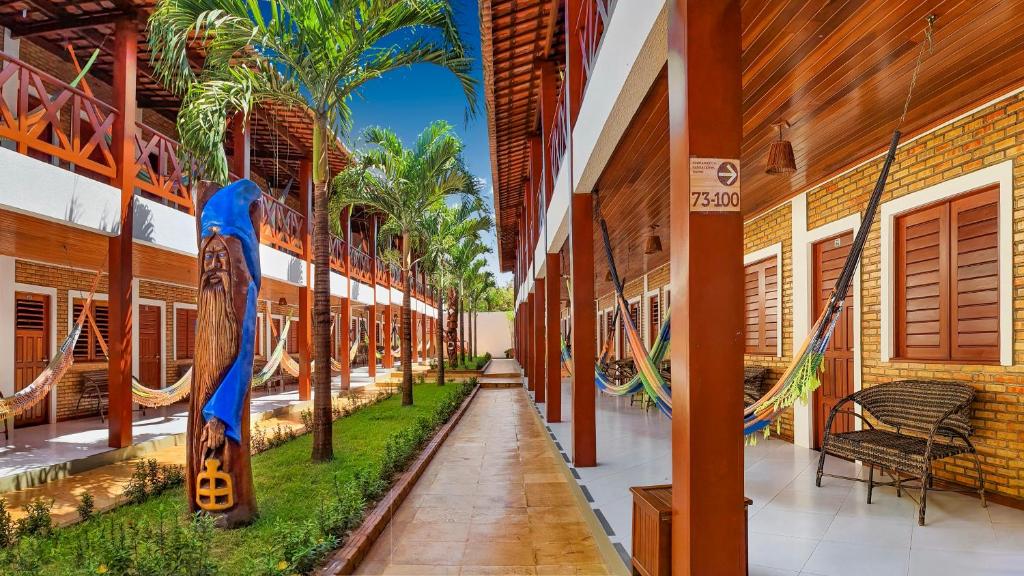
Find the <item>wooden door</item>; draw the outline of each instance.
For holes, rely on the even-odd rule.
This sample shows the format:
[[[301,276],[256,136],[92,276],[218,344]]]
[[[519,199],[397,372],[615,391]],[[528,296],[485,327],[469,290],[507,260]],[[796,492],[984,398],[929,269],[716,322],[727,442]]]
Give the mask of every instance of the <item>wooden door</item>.
[[[49,297],[44,295],[16,292],[14,382],[16,392],[28,387],[46,367],[50,359],[49,340]],[[15,418],[15,427],[43,424],[48,421],[50,399],[49,395],[33,407]]]
[[[853,292],[852,287],[847,292],[845,303],[832,338],[826,351],[820,376],[821,386],[814,394],[815,448],[820,447],[829,413],[837,402],[854,391],[854,349]],[[814,245],[814,272],[813,295],[815,319],[821,314],[849,254],[853,236],[851,231],[842,235],[821,241]],[[854,416],[840,413],[831,427],[835,433],[854,430]]]
[[[158,306],[139,304],[139,352],[138,356],[139,360],[138,377],[140,382],[148,387],[157,389],[162,387],[161,373],[162,369],[162,353],[161,349],[162,335],[162,309]]]

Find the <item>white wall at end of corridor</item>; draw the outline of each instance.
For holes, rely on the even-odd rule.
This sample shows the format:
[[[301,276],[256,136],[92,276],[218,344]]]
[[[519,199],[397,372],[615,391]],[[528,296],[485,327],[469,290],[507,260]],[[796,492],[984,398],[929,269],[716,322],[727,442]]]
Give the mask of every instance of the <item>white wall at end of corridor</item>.
[[[512,348],[512,325],[506,312],[482,312],[478,314],[476,329],[478,330],[477,341],[478,354],[482,355],[489,352],[495,358],[504,358],[505,351]]]

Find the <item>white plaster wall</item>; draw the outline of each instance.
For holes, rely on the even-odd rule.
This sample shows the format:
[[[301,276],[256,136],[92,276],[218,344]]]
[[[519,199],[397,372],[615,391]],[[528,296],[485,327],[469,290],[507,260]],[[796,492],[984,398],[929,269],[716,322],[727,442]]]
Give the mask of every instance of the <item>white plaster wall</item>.
[[[506,312],[481,312],[478,316],[478,329],[473,332],[478,335],[477,344],[480,355],[489,352],[496,358],[504,358],[505,351],[512,347],[512,325],[509,320]]]
[[[390,292],[390,304],[401,305],[403,301],[403,292],[393,287],[389,288]]]
[[[16,178],[0,178],[0,206],[13,211],[113,236],[120,232],[120,192],[113,187],[4,148],[0,148],[0,163],[4,174],[16,174]]]
[[[382,304],[391,304],[390,288],[379,286],[375,286],[375,298],[377,303]]]
[[[193,257],[199,253],[196,236],[196,218],[191,215],[140,196],[135,195],[133,207],[133,239],[139,242]]]
[[[15,258],[7,256],[0,256],[0,366],[4,367],[0,379],[0,391],[6,398],[14,394],[14,365],[15,345],[14,334],[15,284]],[[50,306],[56,309],[56,302],[52,302]]]
[[[337,297],[346,298],[348,297],[349,293],[348,279],[344,276],[336,272],[332,271],[330,274],[330,294]]]
[[[569,228],[569,213],[571,190],[568,165],[569,155],[565,154],[555,182],[551,201],[547,209],[546,222],[547,241],[546,246],[548,252],[557,252],[564,243],[567,237]]]
[[[590,193],[608,160],[654,81],[667,61],[667,9],[665,0],[618,1],[604,35],[573,131],[573,188],[576,193]]]
[[[350,297],[354,302],[366,305],[370,305],[374,303],[374,288],[361,282],[356,280],[351,280],[351,295]]]
[[[300,259],[265,245],[260,245],[260,262],[262,275],[294,285],[305,286],[307,281],[305,262]]]

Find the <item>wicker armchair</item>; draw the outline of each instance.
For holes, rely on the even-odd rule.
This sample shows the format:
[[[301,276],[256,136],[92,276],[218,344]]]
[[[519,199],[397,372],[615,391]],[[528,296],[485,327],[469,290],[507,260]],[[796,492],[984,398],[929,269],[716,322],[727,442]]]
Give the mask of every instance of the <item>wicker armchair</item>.
[[[849,395],[834,406],[828,417],[817,472],[816,484],[820,487],[823,475],[859,481],[864,479],[823,473],[826,454],[863,462],[869,466],[867,502],[871,503],[872,491],[875,486],[894,486],[901,497],[904,489],[919,489],[918,522],[924,526],[928,489],[934,490],[931,466],[933,461],[965,454],[972,454],[978,476],[977,491],[985,508],[984,474],[975,448],[968,438],[971,434],[970,411],[975,392],[970,386],[957,382],[907,380],[877,385]],[[840,412],[862,420],[863,430],[837,433],[831,431],[833,421]],[[857,404],[878,423],[893,429],[881,429],[845,404]],[[876,467],[892,476],[891,482],[876,482],[873,475]]]
[[[768,368],[763,366],[758,366],[744,366],[744,403],[745,407],[749,406],[764,396],[768,390]]]

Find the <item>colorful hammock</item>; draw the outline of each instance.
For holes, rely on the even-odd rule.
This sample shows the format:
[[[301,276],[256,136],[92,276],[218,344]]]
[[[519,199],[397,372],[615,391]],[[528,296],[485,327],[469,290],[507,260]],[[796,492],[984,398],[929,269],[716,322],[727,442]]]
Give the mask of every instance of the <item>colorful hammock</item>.
[[[159,407],[171,405],[187,397],[191,390],[193,368],[191,366],[188,371],[176,382],[164,388],[158,389],[147,387],[133,376],[132,381],[132,389],[133,401],[145,407]],[[282,329],[281,336],[268,361],[258,373],[253,374],[250,385],[254,388],[264,385],[273,375],[277,370],[287,345],[287,337],[290,327],[290,317]]]
[[[68,335],[59,348],[57,353],[39,375],[27,386],[7,399],[0,396],[0,421],[15,417],[31,409],[44,399],[51,390],[54,384],[62,378],[68,369],[74,362],[73,350],[81,333],[102,273],[98,271],[88,296],[76,321]]]
[[[282,367],[287,373],[293,377],[298,377],[300,370],[299,362],[294,359],[288,354],[284,354],[280,361]],[[359,337],[362,326],[357,323],[357,333],[356,338],[349,350],[350,363],[355,358],[360,344]],[[339,361],[332,357],[330,360],[330,367],[332,374],[337,375],[343,371],[343,367]],[[310,362],[310,371],[312,372],[315,368],[315,360]]]

